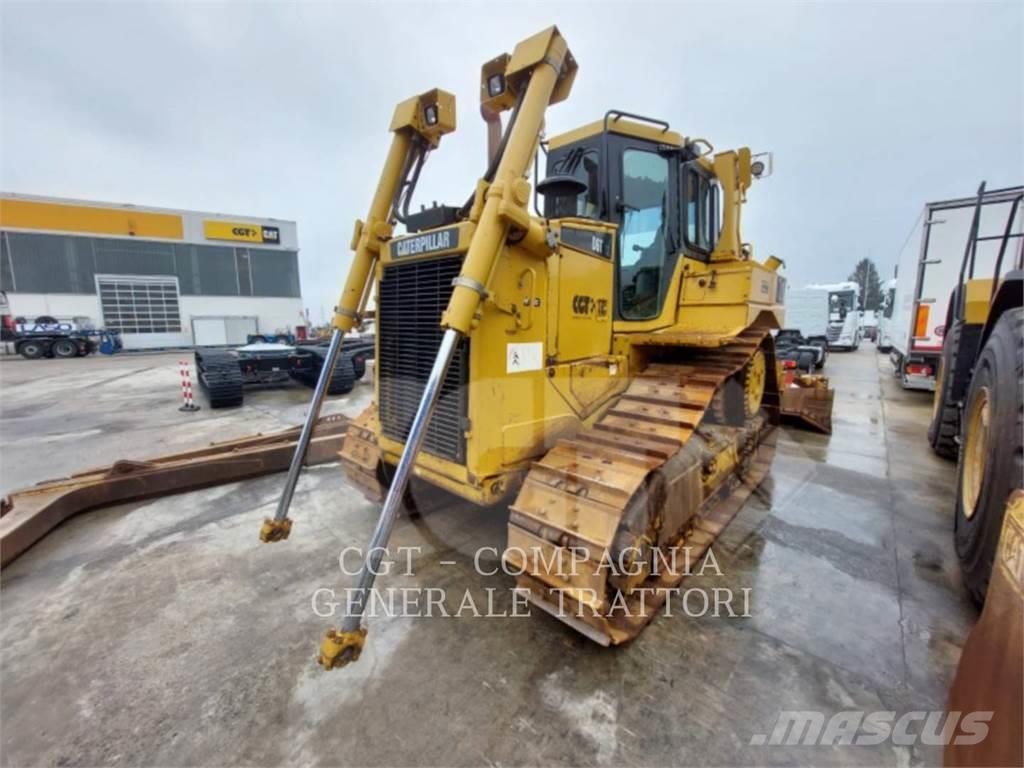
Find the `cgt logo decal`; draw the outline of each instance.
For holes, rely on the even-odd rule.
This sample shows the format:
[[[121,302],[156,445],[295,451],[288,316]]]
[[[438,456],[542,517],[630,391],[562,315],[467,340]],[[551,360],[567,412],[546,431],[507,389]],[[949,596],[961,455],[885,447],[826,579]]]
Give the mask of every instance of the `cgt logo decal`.
[[[572,303],[572,310],[574,315],[582,317],[589,316],[593,314],[600,318],[607,316],[608,310],[608,303],[607,299],[601,298],[595,299],[588,295],[578,294],[573,296]]]

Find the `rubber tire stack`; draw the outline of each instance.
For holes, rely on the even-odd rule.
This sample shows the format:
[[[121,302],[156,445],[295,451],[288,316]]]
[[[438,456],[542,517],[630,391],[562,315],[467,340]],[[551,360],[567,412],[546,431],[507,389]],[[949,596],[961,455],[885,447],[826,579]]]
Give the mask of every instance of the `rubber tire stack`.
[[[240,406],[243,402],[243,379],[238,363],[238,359],[229,353],[221,351],[195,352],[196,370],[200,385],[207,396],[211,409]]]
[[[972,405],[983,387],[988,389],[990,401],[989,441],[985,447],[986,466],[973,516],[968,520],[963,507],[963,494],[965,450],[960,451],[954,527],[954,542],[966,590],[977,604],[983,603],[991,574],[1008,498],[1013,490],[1020,487],[1024,473],[1024,338],[1024,309],[1016,308],[1005,312],[999,319],[978,358],[965,403],[962,429],[967,429]],[[962,446],[967,435],[961,435]]]

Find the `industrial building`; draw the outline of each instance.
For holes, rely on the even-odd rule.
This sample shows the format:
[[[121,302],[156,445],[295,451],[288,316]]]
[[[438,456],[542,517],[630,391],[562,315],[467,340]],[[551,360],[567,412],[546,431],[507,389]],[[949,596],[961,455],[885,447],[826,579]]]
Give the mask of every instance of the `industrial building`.
[[[299,276],[297,230],[295,221],[42,197],[0,193],[0,289],[7,293],[11,314],[31,320],[42,315],[119,331],[126,349],[141,349],[245,343],[247,334],[284,332],[303,324]]]

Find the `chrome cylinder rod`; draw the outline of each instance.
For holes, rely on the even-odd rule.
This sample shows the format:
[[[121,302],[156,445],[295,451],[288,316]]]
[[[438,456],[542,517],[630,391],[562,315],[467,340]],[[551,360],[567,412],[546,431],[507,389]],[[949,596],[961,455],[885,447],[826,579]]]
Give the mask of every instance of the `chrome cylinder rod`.
[[[287,516],[297,482],[322,405],[326,393],[330,383],[341,347],[343,335],[339,329],[334,329],[312,399],[289,468],[285,483],[274,517],[277,522],[284,520]]]
[[[431,416],[441,391],[442,383],[461,337],[457,331],[449,328],[445,332],[408,435],[401,457],[382,510],[359,576],[355,598],[350,604],[353,608],[344,618],[341,628],[342,632],[356,632],[360,627],[363,613],[379,566],[404,497],[410,474],[417,456]]]

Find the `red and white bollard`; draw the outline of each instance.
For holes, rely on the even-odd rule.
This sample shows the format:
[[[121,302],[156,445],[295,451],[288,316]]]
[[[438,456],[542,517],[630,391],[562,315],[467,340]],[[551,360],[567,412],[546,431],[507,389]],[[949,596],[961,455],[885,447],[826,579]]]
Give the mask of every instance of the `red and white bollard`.
[[[180,368],[182,392],[183,400],[183,405],[177,410],[185,412],[192,412],[197,411],[201,408],[194,403],[191,379],[188,361],[179,361]]]

